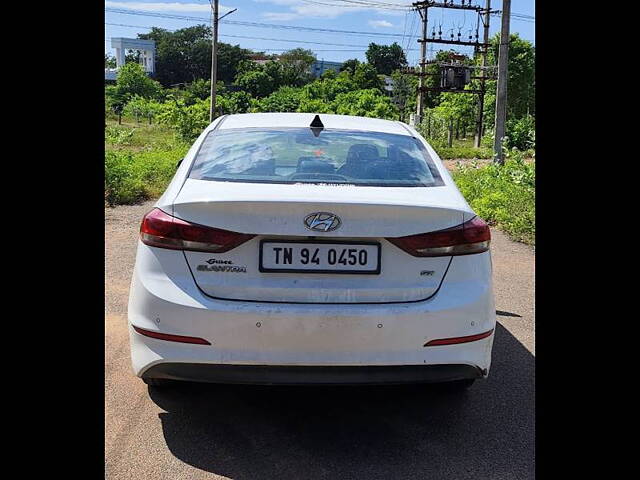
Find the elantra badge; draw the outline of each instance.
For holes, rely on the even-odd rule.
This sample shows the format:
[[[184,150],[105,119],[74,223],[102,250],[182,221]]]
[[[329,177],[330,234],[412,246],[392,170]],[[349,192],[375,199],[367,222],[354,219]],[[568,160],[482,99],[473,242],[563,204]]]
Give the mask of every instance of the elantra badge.
[[[337,215],[327,212],[315,212],[305,217],[304,222],[305,225],[309,230],[323,232],[327,232],[335,230],[341,226],[341,220]]]

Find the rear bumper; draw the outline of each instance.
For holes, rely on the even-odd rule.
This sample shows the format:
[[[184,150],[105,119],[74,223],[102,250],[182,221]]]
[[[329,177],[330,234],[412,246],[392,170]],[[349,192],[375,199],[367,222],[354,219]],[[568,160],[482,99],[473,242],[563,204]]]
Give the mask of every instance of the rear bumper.
[[[134,373],[139,376],[170,375],[187,380],[222,381],[247,375],[246,383],[252,383],[268,370],[269,383],[276,383],[293,375],[295,382],[314,383],[313,378],[319,378],[318,383],[333,382],[336,375],[338,383],[382,382],[403,383],[405,378],[418,379],[409,381],[437,381],[438,376],[453,369],[462,372],[481,371],[486,376],[490,367],[493,336],[467,343],[424,347],[431,340],[474,335],[495,329],[495,316],[489,252],[454,258],[438,294],[426,301],[402,304],[274,304],[213,299],[202,294],[188,271],[182,252],[155,248],[140,244],[131,287],[128,315],[130,325],[161,333],[202,338],[211,345],[179,343],[141,335],[130,327],[131,356]],[[324,370],[339,366],[340,370]]]
[[[202,364],[187,363],[162,363],[149,368],[142,377],[147,378],[156,378],[202,382],[232,384],[295,385],[390,384],[445,382],[457,380],[483,378],[483,372],[480,368],[467,365],[454,365],[450,364],[417,366],[281,366]]]

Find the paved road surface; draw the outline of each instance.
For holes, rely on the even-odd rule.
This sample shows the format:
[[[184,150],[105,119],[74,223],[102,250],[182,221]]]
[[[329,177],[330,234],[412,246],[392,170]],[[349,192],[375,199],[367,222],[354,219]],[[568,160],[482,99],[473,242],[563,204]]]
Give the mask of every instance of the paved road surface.
[[[105,414],[105,455],[107,479],[176,479],[227,478],[242,480],[287,478],[302,479],[522,479],[534,479],[534,254],[531,248],[511,241],[499,231],[492,231],[495,290],[499,324],[496,333],[491,374],[486,381],[477,382],[462,398],[424,386],[347,387],[281,387],[190,385],[164,393],[146,385],[131,373],[126,322],[126,307],[140,219],[152,203],[106,209]]]

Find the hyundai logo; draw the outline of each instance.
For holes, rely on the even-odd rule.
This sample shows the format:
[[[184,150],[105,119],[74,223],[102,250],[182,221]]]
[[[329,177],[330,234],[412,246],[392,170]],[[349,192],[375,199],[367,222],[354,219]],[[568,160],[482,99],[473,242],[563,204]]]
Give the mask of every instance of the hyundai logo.
[[[327,212],[316,212],[305,216],[304,223],[309,230],[323,232],[333,231],[340,227],[341,221],[337,215]]]

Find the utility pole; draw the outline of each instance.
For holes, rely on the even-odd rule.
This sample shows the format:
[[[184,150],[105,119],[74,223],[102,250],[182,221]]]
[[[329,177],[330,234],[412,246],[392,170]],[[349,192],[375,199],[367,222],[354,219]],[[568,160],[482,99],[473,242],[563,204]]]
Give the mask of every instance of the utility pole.
[[[505,135],[505,129],[507,105],[508,64],[508,55],[510,35],[510,0],[503,0],[501,31],[499,50],[497,90],[496,97],[495,124],[494,153],[494,162],[500,164],[504,164],[504,154],[502,150],[502,142]]]
[[[211,76],[211,88],[210,92],[211,96],[210,115],[210,122],[214,121],[216,102],[216,94],[217,72],[217,47],[219,0],[214,0],[212,4],[213,11],[212,20],[212,53]]]
[[[422,120],[424,109],[425,96],[424,85],[424,74],[426,70],[426,64],[427,30],[427,14],[428,8],[418,9],[418,13],[420,14],[422,22],[422,41],[420,47],[421,58],[420,63],[420,70],[421,74],[419,77],[419,88],[417,102],[417,113],[416,124],[419,124]]]
[[[478,98],[478,108],[476,126],[476,132],[474,145],[477,149],[481,146],[481,142],[483,131],[483,121],[484,99],[486,84],[486,74],[484,68],[481,71],[481,86]],[[487,60],[489,37],[489,30],[491,0],[486,0],[483,21],[483,43],[485,44],[482,50],[482,68],[487,66]]]
[[[215,0],[212,2],[210,1],[213,10],[212,21],[212,56],[211,79],[211,86],[210,93],[211,97],[210,116],[210,123],[214,120],[216,104],[217,74],[217,44],[219,20],[236,11],[237,8],[230,11],[218,19],[219,9],[219,0]]]

